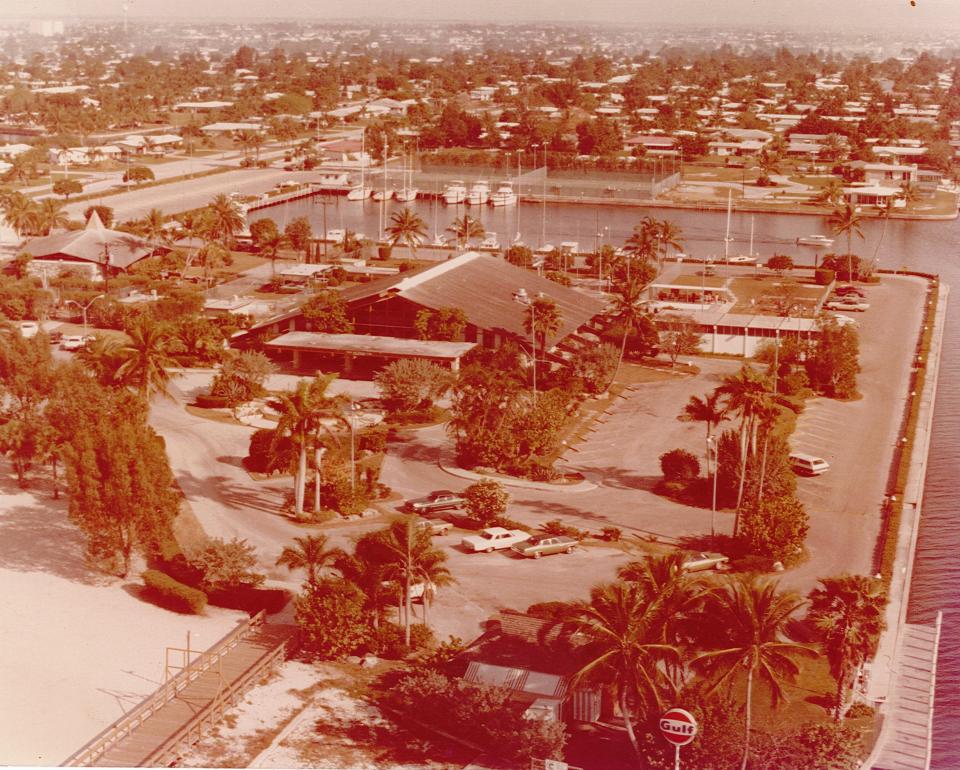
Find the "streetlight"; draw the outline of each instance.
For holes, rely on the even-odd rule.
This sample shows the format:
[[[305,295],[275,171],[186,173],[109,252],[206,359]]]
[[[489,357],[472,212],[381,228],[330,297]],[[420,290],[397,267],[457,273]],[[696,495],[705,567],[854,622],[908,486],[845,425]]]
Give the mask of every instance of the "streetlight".
[[[85,339],[87,335],[87,311],[93,303],[100,299],[105,298],[105,294],[100,294],[91,299],[88,303],[82,304],[74,300],[67,300],[65,304],[73,304],[80,308],[82,313],[83,333]]]
[[[351,490],[354,494],[356,490],[355,446],[355,416],[356,404],[351,400],[349,406],[350,413],[345,418],[350,428],[350,434],[351,438],[350,449],[351,477]]]
[[[712,472],[712,492],[711,515],[711,548],[716,549],[715,521],[717,488],[717,463],[718,455],[716,438],[712,435],[707,438],[707,456],[708,470],[710,469],[711,455],[713,459]]]
[[[533,402],[535,407],[537,402],[537,359],[536,336],[535,305],[535,300],[531,299],[524,288],[519,288],[513,295],[513,300],[519,304],[529,307],[531,314],[531,332],[532,354],[533,384]]]

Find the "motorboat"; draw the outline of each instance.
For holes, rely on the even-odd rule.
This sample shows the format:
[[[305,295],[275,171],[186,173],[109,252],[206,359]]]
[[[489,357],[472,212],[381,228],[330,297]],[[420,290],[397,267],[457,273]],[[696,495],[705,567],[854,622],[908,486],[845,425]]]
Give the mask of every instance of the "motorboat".
[[[820,247],[829,247],[833,245],[834,239],[819,234],[807,235],[809,236],[799,237],[796,241],[798,245],[804,245]]]
[[[489,197],[490,204],[494,206],[502,206],[513,205],[517,203],[517,196],[513,189],[512,184],[508,182],[503,182],[497,188]]]
[[[463,203],[467,196],[467,189],[463,181],[457,180],[450,183],[445,189],[443,196],[444,201],[448,204],[456,204]]]
[[[480,242],[479,248],[489,250],[499,250],[500,245],[497,239],[496,233],[488,233],[484,239]]]
[[[467,197],[467,203],[473,205],[482,205],[488,202],[490,195],[490,191],[489,184],[485,181],[478,181],[472,185]]]

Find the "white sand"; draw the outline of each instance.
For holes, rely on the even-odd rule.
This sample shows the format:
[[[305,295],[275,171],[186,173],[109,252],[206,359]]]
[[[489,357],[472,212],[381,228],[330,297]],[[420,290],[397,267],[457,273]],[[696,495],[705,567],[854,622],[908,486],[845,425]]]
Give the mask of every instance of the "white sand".
[[[4,466],[0,484],[0,586],[4,596],[0,638],[0,765],[57,765],[155,689],[163,680],[165,646],[184,647],[188,630],[191,634],[191,648],[206,649],[246,617],[243,613],[212,608],[202,617],[175,614],[136,598],[137,577],[133,574],[125,581],[110,579],[91,571],[83,563],[83,537],[67,519],[65,499],[54,502],[47,491],[19,490]]]

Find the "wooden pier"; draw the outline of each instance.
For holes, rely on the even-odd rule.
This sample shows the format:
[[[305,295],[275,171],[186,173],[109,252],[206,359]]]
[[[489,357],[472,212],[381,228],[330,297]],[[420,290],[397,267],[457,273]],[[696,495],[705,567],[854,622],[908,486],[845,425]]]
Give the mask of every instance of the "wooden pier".
[[[224,712],[233,705],[275,665],[284,659],[295,642],[297,634],[296,626],[265,624],[263,612],[233,630],[207,651],[186,655],[184,666],[173,666],[178,672],[164,683],[158,690],[68,758],[61,766],[137,767],[168,766],[175,761],[183,747],[197,741],[222,719]],[[168,649],[168,672],[171,667]]]

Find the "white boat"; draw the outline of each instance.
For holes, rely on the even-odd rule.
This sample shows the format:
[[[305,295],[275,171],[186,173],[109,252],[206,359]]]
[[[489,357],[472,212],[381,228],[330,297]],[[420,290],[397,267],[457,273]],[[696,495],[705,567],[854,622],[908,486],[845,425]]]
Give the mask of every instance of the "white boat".
[[[493,250],[499,250],[500,246],[495,233],[488,233],[485,238],[481,242],[479,248]]]
[[[490,191],[489,184],[485,181],[478,181],[472,185],[467,197],[467,203],[473,205],[482,205],[488,202],[490,195]]]
[[[347,194],[347,200],[356,201],[364,200],[371,197],[373,194],[372,188],[362,186],[358,186],[349,190]]]
[[[419,191],[414,188],[405,188],[405,189],[396,191],[395,196],[396,200],[400,202],[413,202],[418,196]]]
[[[392,199],[396,191],[392,190],[378,190],[373,192],[372,196],[375,201],[383,201]]]
[[[517,203],[517,196],[513,189],[512,184],[508,182],[503,182],[498,187],[489,197],[489,202],[494,206],[502,206],[513,205]]]
[[[448,204],[458,204],[465,201],[467,194],[467,190],[463,181],[458,180],[451,182],[446,188],[443,195],[444,201]]]
[[[834,240],[823,235],[817,234],[805,236],[797,239],[797,244],[821,247],[829,247],[833,245]]]

